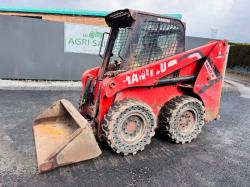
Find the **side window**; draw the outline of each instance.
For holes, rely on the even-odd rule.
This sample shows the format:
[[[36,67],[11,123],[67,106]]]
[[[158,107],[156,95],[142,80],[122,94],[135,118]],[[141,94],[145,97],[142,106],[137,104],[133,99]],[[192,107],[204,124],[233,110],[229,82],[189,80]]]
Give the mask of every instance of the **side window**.
[[[117,60],[122,60],[120,55],[124,52],[125,49],[124,48],[127,41],[129,32],[130,32],[131,28],[127,27],[128,28],[120,28],[118,34],[117,38],[116,38],[114,46],[112,52],[112,57],[110,59],[110,63],[112,63]]]
[[[183,40],[184,34],[183,29],[180,25],[173,22],[168,23],[156,21],[147,21],[146,19],[142,25],[137,46],[136,48],[135,61],[135,66],[142,66],[150,63],[157,60],[163,59],[167,57],[172,56],[181,51],[177,49],[181,46],[184,46]]]

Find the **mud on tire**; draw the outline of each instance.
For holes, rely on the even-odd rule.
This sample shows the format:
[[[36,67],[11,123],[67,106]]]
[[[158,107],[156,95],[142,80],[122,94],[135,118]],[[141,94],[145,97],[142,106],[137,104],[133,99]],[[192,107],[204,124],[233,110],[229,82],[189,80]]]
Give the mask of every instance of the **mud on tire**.
[[[188,96],[177,96],[164,105],[159,116],[159,121],[160,131],[167,135],[172,141],[176,143],[180,143],[184,144],[185,143],[190,142],[197,137],[201,130],[204,124],[204,108],[201,101],[195,98]]]
[[[142,151],[146,145],[150,143],[153,135],[154,137],[156,124],[154,115],[150,107],[143,103],[139,101],[132,99],[127,99],[122,101],[114,103],[110,109],[105,117],[104,122],[102,126],[104,134],[104,138],[111,148],[118,153],[122,153],[125,155],[132,153],[132,154],[136,154],[140,150]]]

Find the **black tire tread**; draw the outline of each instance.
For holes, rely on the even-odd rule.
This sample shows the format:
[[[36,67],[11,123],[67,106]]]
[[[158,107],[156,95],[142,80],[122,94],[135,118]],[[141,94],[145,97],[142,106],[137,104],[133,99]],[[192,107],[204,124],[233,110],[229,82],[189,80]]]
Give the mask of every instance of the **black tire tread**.
[[[140,150],[144,150],[145,146],[151,142],[151,138],[154,136],[155,132],[154,130],[156,125],[153,113],[151,110],[151,108],[145,104],[137,100],[133,99],[124,99],[124,100],[117,102],[114,103],[110,108],[104,119],[102,126],[103,133],[104,137],[104,139],[111,148],[118,153],[122,153],[125,155],[131,154],[129,153],[135,154]],[[117,118],[119,118],[122,114],[125,108],[131,107],[133,106],[142,106],[145,108],[147,108],[148,112],[152,114],[152,116],[154,123],[154,127],[150,129],[150,136],[144,146],[140,147],[140,149],[133,150],[133,152],[122,151],[112,140],[111,136],[111,132],[115,125]]]
[[[189,96],[177,96],[172,99],[167,103],[164,105],[160,113],[159,118],[159,125],[160,131],[167,135],[172,141],[176,143],[180,143],[184,144],[185,143],[190,142],[197,137],[197,136],[201,131],[202,128],[204,124],[204,115],[205,111],[203,105],[201,101],[193,97]],[[175,115],[178,110],[180,110],[184,105],[189,103],[194,104],[199,108],[200,119],[199,117],[198,120],[198,124],[194,131],[190,137],[186,137],[178,136],[174,130],[173,131],[174,122],[177,120]]]

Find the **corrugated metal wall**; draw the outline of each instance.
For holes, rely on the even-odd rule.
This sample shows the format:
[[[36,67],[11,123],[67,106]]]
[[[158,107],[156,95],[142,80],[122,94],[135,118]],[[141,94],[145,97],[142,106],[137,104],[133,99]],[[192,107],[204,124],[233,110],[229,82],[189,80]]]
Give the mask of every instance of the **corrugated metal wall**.
[[[64,24],[60,23],[22,17],[6,16],[0,16],[0,78],[11,79],[34,79],[57,80],[80,80],[82,72],[88,68],[96,66],[101,63],[100,56],[88,54],[68,53],[64,53]],[[206,43],[209,39],[196,38],[192,37],[186,37],[186,47],[189,49]]]

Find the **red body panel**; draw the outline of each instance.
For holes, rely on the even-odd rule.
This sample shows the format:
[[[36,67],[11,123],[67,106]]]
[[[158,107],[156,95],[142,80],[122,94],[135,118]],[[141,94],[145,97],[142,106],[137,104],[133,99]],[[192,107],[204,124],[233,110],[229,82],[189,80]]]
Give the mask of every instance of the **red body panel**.
[[[201,69],[199,73],[195,82],[194,89],[193,89],[195,93],[199,95],[204,104],[205,108],[205,120],[208,122],[214,120],[218,115],[219,114],[220,102],[222,86],[224,78],[225,61],[227,56],[227,47],[226,43],[222,42],[219,42],[214,48],[206,59],[206,60]]]
[[[177,96],[183,95],[183,93],[181,89],[180,89],[176,86],[162,86],[160,87],[147,87],[135,88],[127,89],[117,94],[115,100],[118,101],[122,100],[125,98],[133,98],[142,101],[147,104],[152,108],[155,115],[157,117],[163,105],[168,101]]]
[[[217,42],[213,42],[204,46],[190,50],[168,58],[160,60],[156,62],[140,67],[135,70],[133,70],[120,74],[113,78],[107,78],[104,80],[105,82],[106,95],[109,97],[121,90],[131,87],[150,86],[158,84],[159,79],[174,72],[175,71],[195,62],[200,59],[204,56],[208,56],[213,48]],[[115,83],[115,86],[111,88],[110,85]]]
[[[90,69],[85,71],[82,75],[82,91],[84,89],[86,82],[89,76],[92,76],[93,77],[93,81],[94,81],[98,74],[98,72],[100,68],[98,67],[94,67],[96,68],[92,68]]]
[[[98,132],[97,134],[100,139],[101,135],[101,124],[112,103],[128,98],[133,98],[144,102],[152,108],[157,118],[162,106],[174,97],[186,94],[190,94],[195,97],[199,98],[204,104],[206,112],[206,122],[210,121],[216,118],[219,112],[221,89],[223,80],[227,47],[226,41],[214,41],[200,47],[155,62],[124,73],[122,73],[114,77],[105,78],[104,80],[100,81],[97,80],[98,68],[91,69],[84,73],[82,77],[83,87],[89,75],[93,77],[92,85],[96,81],[94,92],[94,101],[99,100],[97,116],[95,118],[97,125]],[[169,75],[179,69],[179,77],[183,77],[193,75],[197,76],[195,80],[186,87],[179,84],[160,86],[157,85],[160,79]]]

